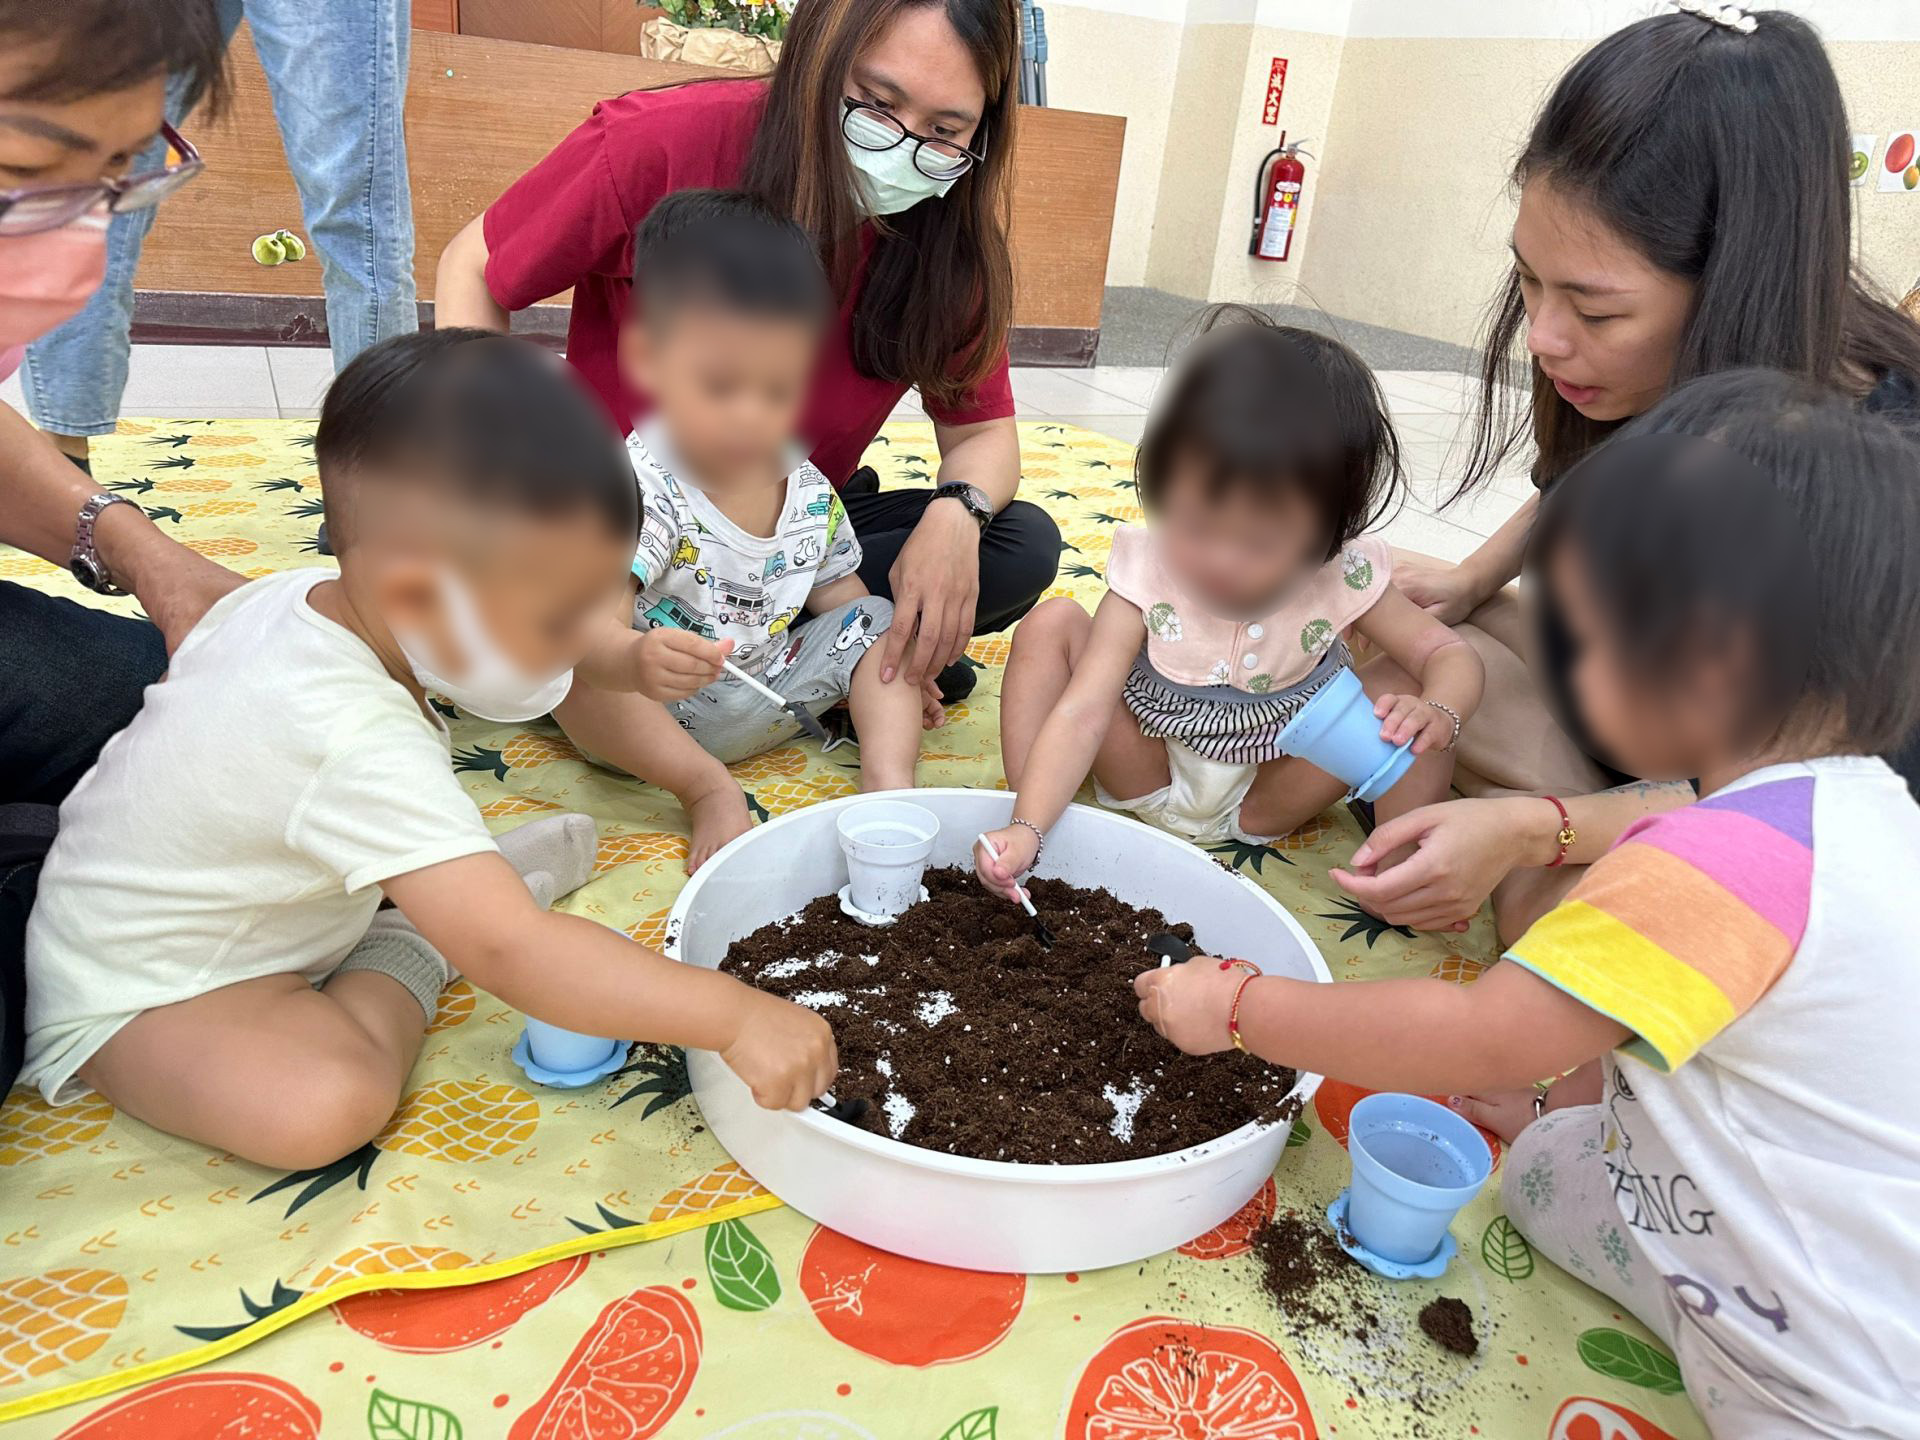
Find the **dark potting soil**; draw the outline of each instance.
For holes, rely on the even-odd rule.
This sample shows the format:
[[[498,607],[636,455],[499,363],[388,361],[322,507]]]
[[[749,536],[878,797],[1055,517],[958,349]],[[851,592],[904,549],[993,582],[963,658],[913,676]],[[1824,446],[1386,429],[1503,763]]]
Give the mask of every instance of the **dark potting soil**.
[[[1294,1212],[1283,1212],[1253,1237],[1253,1250],[1264,1292],[1280,1314],[1296,1324],[1340,1331],[1365,1344],[1379,1325],[1379,1314],[1371,1299],[1365,1271],[1345,1252],[1323,1222]]]
[[[1478,1344],[1473,1328],[1471,1308],[1463,1301],[1453,1297],[1442,1296],[1431,1301],[1419,1312],[1418,1323],[1425,1334],[1445,1349],[1461,1356],[1470,1357],[1477,1352]]]
[[[1143,948],[1148,936],[1167,930],[1204,947],[1189,925],[1170,923],[1159,911],[1130,906],[1110,894],[1040,878],[1030,882],[1031,898],[1057,939],[1051,950],[1042,948],[1023,909],[985,891],[971,873],[955,868],[925,874],[930,898],[910,908],[889,928],[870,928],[844,915],[831,895],[734,943],[722,968],[749,983],[814,1009],[833,1025],[841,1067],[834,1094],[846,1116],[857,1097],[871,1102],[852,1124],[931,1150],[975,1158],[1045,1164],[1114,1162],[1173,1151],[1224,1135],[1251,1121],[1291,1122],[1285,1102],[1295,1073],[1237,1053],[1191,1058],[1160,1038],[1139,1017],[1132,978],[1159,962]]]

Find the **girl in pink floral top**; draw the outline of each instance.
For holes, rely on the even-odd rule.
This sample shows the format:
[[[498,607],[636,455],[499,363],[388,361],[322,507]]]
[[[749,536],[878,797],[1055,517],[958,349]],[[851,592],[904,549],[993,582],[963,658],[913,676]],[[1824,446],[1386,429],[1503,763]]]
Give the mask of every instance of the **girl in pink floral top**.
[[[1412,742],[1416,764],[1376,805],[1384,819],[1445,798],[1451,781],[1453,740],[1481,697],[1483,670],[1473,649],[1393,588],[1389,545],[1364,533],[1399,499],[1400,453],[1375,380],[1360,359],[1337,341],[1239,310],[1216,312],[1168,382],[1138,451],[1135,476],[1149,526],[1121,528],[1114,540],[1106,594],[1092,618],[1070,598],[1041,605],[1018,627],[1002,690],[1002,743],[1008,783],[1017,790],[1012,824],[989,837],[1001,859],[977,855],[982,881],[1007,893],[1091,769],[1099,799],[1202,843],[1287,834],[1340,798],[1345,784],[1305,761],[1279,752],[1277,737],[1306,701],[1352,660],[1345,637],[1359,634],[1376,654],[1358,669],[1388,742]]]

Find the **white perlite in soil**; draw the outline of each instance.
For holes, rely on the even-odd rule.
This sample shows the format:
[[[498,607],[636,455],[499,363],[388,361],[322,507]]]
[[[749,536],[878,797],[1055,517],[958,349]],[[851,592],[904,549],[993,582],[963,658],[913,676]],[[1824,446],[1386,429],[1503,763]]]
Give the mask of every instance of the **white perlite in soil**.
[[[916,1012],[922,1023],[931,1028],[955,1012],[958,1008],[949,991],[937,990],[929,993],[923,1000]]]
[[[1122,1091],[1109,1082],[1103,1089],[1103,1098],[1114,1107],[1115,1113],[1108,1127],[1113,1136],[1124,1143],[1132,1139],[1134,1119],[1144,1101],[1153,1089],[1136,1077],[1132,1077],[1128,1090]]]

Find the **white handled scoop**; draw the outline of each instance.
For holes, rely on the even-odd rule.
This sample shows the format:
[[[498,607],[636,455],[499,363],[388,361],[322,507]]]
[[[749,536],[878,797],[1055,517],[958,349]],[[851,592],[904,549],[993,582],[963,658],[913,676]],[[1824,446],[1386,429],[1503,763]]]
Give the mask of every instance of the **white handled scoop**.
[[[788,701],[774,690],[727,659],[723,658],[723,666],[726,671],[758,693],[770,703],[788,712],[800,725],[806,733],[824,745],[831,739],[824,727],[799,700]]]
[[[1015,894],[1020,904],[1033,920],[1035,937],[1044,948],[1052,949],[1056,938],[1038,915],[1025,887],[1015,887]],[[985,851],[990,858],[998,862],[1002,856],[983,831],[977,837],[977,842]]]

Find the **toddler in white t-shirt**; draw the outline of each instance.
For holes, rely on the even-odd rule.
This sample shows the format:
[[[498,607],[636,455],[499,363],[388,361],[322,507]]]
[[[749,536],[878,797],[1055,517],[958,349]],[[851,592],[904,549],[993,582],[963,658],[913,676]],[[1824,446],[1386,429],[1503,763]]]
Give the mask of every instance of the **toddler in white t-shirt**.
[[[340,575],[314,568],[260,579],[220,601],[178,650],[170,675],[67,799],[28,929],[27,1080],[58,1105],[92,1090],[153,1126],[281,1169],[324,1165],[374,1137],[393,1112],[451,966],[516,1008],[570,1030],[715,1049],[767,1105],[798,1108],[830,1086],[833,1038],[818,1016],[716,973],[675,963],[603,926],[545,908],[587,877],[593,845],[591,821],[569,816],[495,844],[449,767],[446,730],[425,698],[429,690],[484,718],[508,721],[542,716],[568,694],[574,663],[602,637],[632,557],[638,515],[632,472],[603,419],[558,360],[522,342],[473,330],[398,337],[361,355],[332,386],[319,424],[316,453]]]

